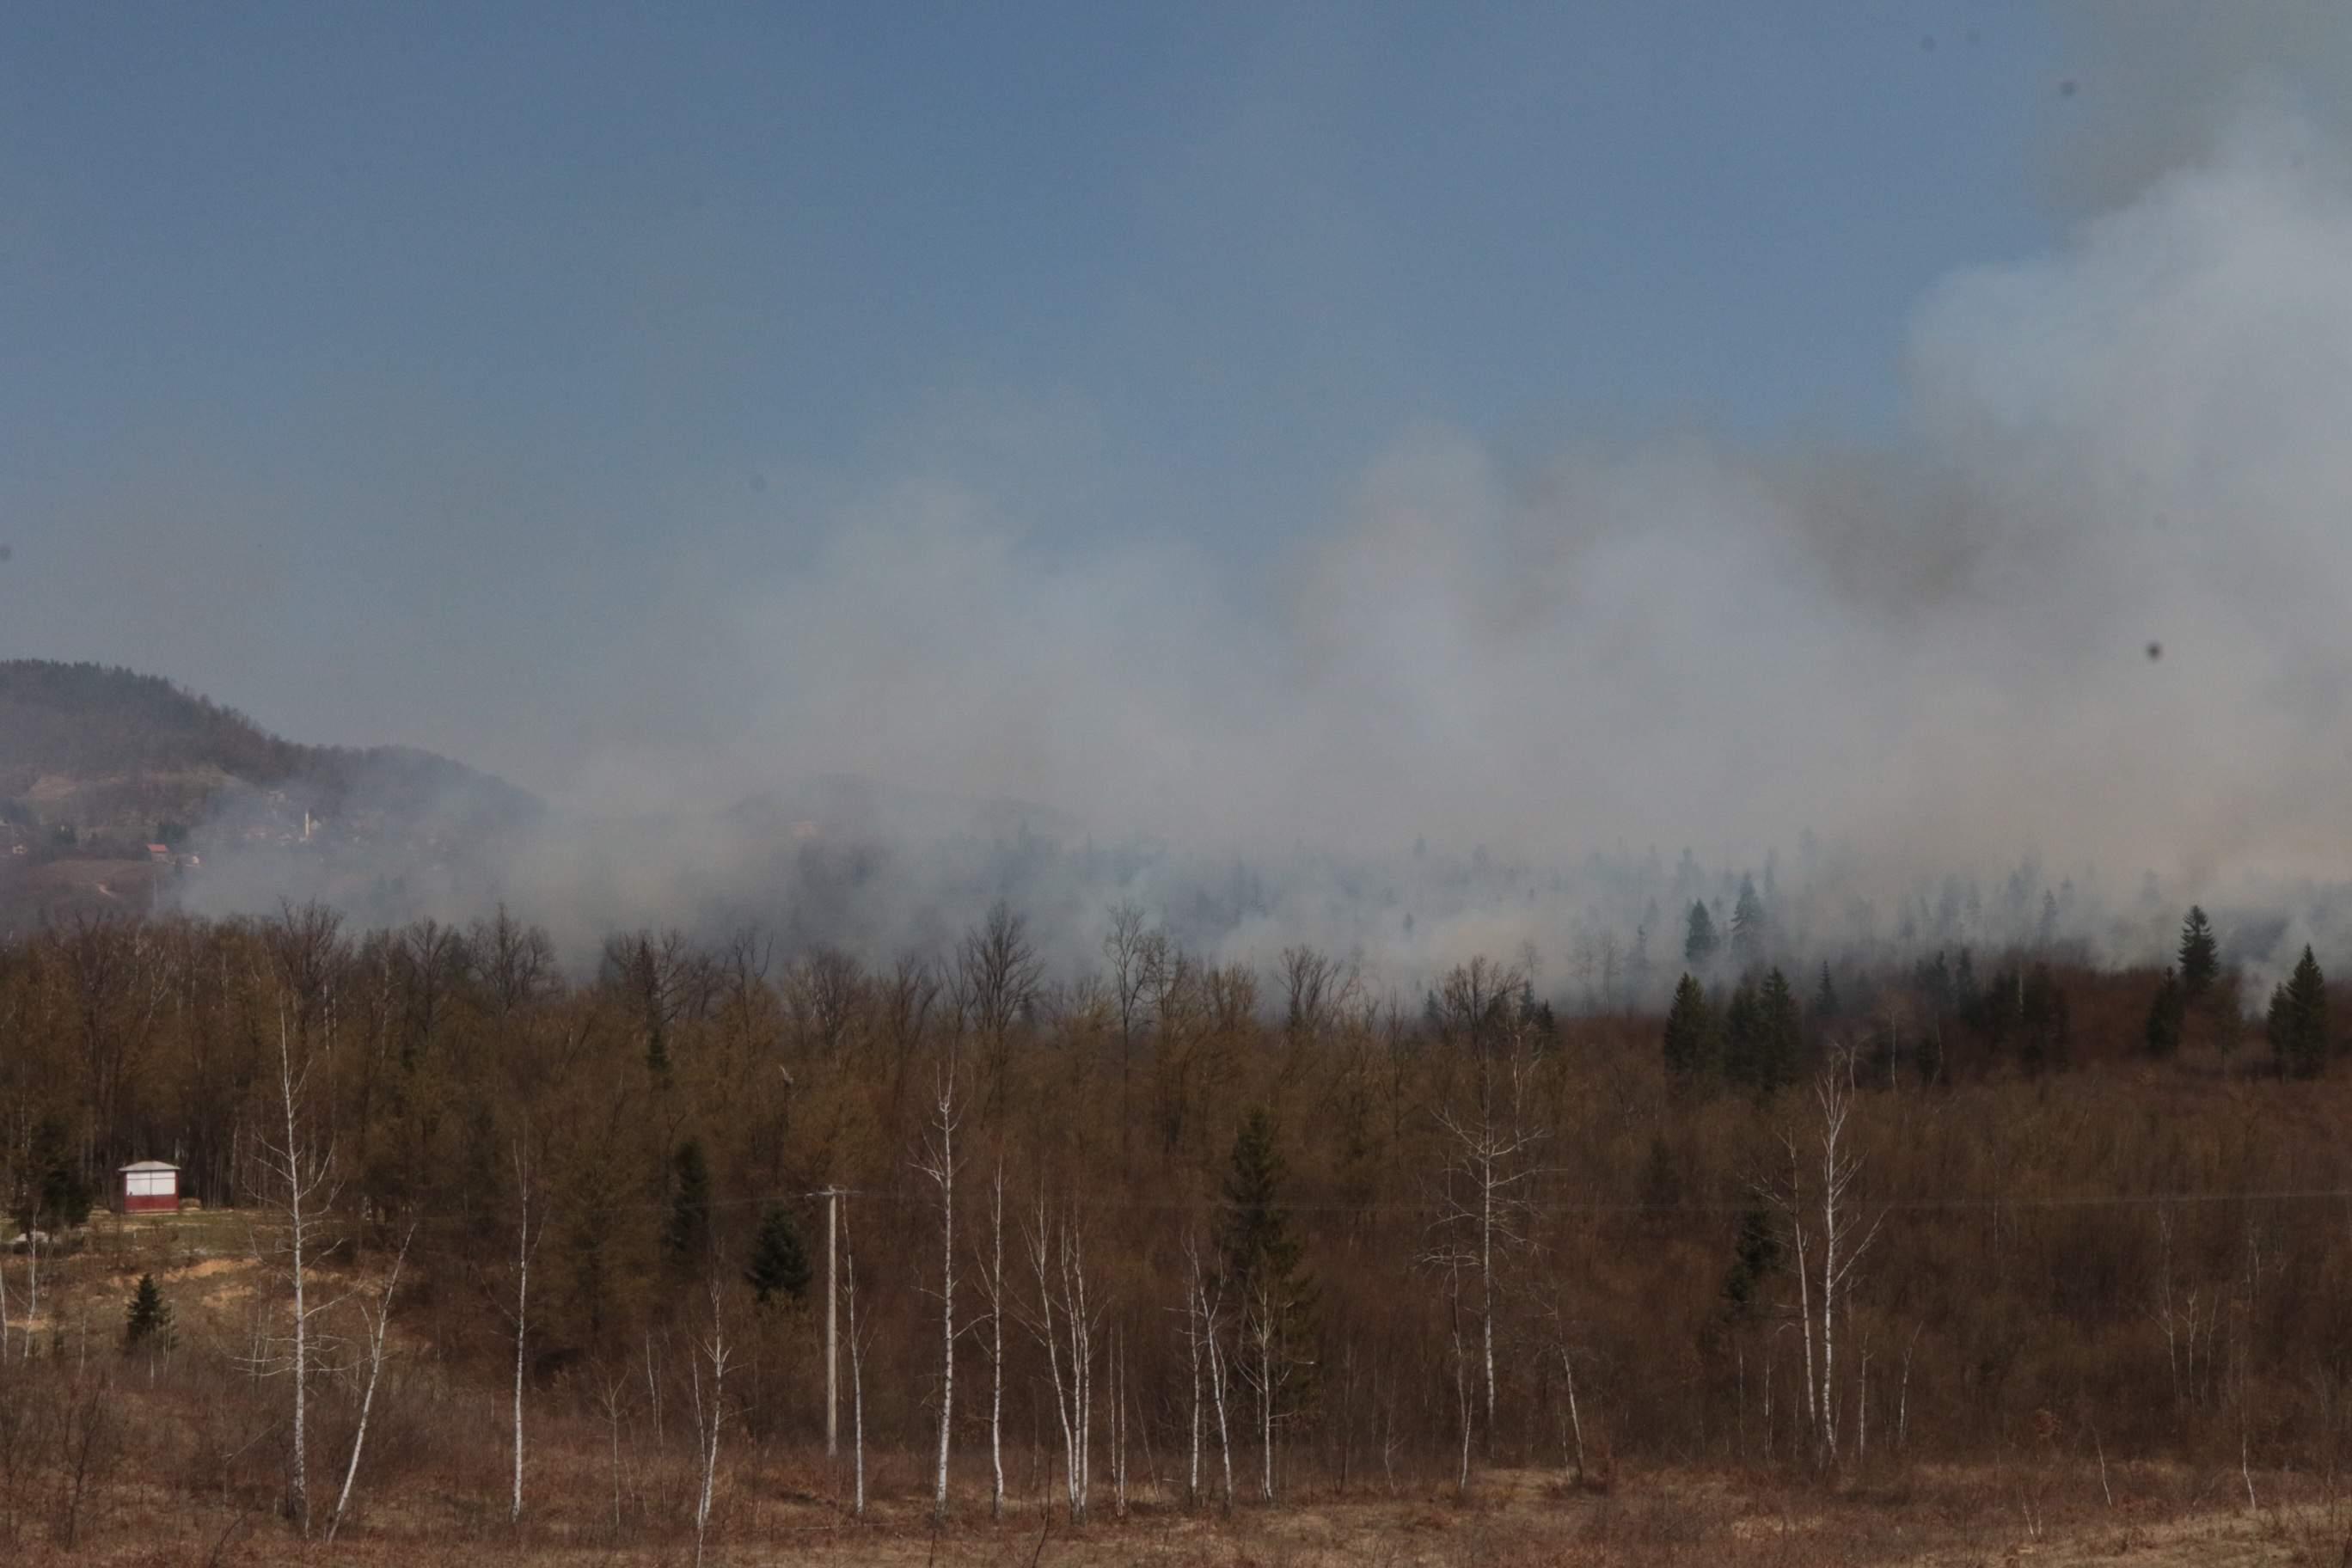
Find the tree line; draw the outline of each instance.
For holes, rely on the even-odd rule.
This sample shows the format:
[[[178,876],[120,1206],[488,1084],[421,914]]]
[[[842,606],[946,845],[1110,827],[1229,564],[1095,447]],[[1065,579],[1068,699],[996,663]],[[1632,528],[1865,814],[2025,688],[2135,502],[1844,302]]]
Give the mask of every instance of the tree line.
[[[1000,905],[946,952],[874,967],[835,950],[782,956],[754,931],[710,946],[652,930],[614,935],[591,973],[568,973],[545,933],[513,917],[357,932],[318,906],[257,920],[85,921],[0,946],[0,1186],[27,1244],[1,1266],[1,1376],[67,1356],[66,1324],[102,1306],[144,1357],[221,1357],[172,1321],[171,1275],[100,1303],[74,1234],[130,1160],[173,1160],[191,1197],[242,1221],[264,1288],[236,1363],[268,1411],[278,1500],[299,1527],[332,1533],[352,1490],[366,1434],[423,1394],[379,1381],[388,1342],[425,1344],[446,1385],[499,1401],[502,1505],[520,1521],[533,1509],[536,1425],[607,1421],[618,1500],[625,1426],[694,1456],[702,1484],[678,1506],[699,1533],[724,1468],[827,1441],[846,1507],[864,1507],[871,1455],[940,1510],[1006,1507],[1008,1468],[1044,1464],[1074,1519],[1141,1499],[1211,1509],[1434,1477],[1470,1492],[1492,1466],[1549,1466],[1601,1483],[1623,1458],[1778,1464],[1806,1474],[2005,1451],[2050,1422],[2123,1453],[2239,1451],[2268,1463],[2316,1462],[2352,1425],[2352,1236],[2326,985],[2310,952],[2271,1002],[2262,1063],[2203,913],[2192,910],[2171,971],[2102,973],[2026,953],[1956,953],[1880,973],[1818,965],[1802,994],[1738,913],[1728,940],[1751,963],[1680,982],[1666,1016],[1558,1015],[1526,966],[1474,958],[1412,999],[1382,991],[1342,958],[1292,947],[1265,969],[1194,955],[1137,909],[1115,910],[1088,973],[1049,975],[1018,912]]]

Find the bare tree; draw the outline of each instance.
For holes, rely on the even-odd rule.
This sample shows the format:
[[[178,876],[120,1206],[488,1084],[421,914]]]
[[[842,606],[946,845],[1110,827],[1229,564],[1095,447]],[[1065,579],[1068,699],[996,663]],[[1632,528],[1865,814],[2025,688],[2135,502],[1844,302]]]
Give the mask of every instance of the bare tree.
[[[1524,1248],[1528,1241],[1523,1222],[1536,1170],[1527,1159],[1542,1136],[1522,1125],[1524,1074],[1516,1056],[1508,1066],[1507,1092],[1500,1096],[1482,1092],[1472,1111],[1440,1110],[1435,1117],[1453,1146],[1439,1197],[1440,1246],[1430,1260],[1448,1268],[1468,1266],[1475,1271],[1477,1296],[1475,1303],[1484,1419],[1490,1436],[1496,1418],[1496,1327],[1498,1254]]]
[[[1004,1380],[1003,1319],[1006,1303],[1003,1254],[1003,1173],[1001,1156],[994,1171],[990,1195],[990,1241],[988,1256],[980,1260],[982,1286],[986,1298],[991,1374],[991,1403],[989,1419],[989,1438],[992,1472],[991,1513],[993,1519],[1003,1518],[1005,1489],[1002,1444],[1002,1429]]]
[[[1117,1012],[1120,1037],[1120,1134],[1123,1152],[1130,1117],[1132,1064],[1135,1043],[1147,1016],[1145,998],[1150,981],[1150,943],[1142,911],[1132,903],[1120,903],[1111,910],[1109,929],[1103,944],[1108,964],[1113,1004]]]
[[[512,1478],[509,1522],[520,1522],[523,1504],[524,1444],[524,1408],[530,1266],[544,1230],[544,1215],[533,1217],[534,1172],[523,1138],[518,1138],[511,1154],[518,1205],[517,1247],[514,1282],[514,1304],[508,1315],[514,1333],[514,1352],[512,1391]]]
[[[596,1380],[593,1390],[596,1405],[608,1428],[609,1467],[612,1492],[612,1522],[616,1537],[622,1528],[624,1490],[621,1448],[621,1432],[629,1404],[629,1389],[633,1375],[625,1367],[610,1365],[600,1361],[596,1365]]]
[[[1200,1261],[1197,1241],[1188,1236],[1185,1247],[1194,1318],[1194,1343],[1205,1348],[1223,1479],[1223,1506],[1230,1513],[1235,1498],[1227,1410],[1225,1364],[1222,1345],[1222,1280],[1213,1295]],[[1198,1442],[1195,1438],[1195,1472],[1197,1477]],[[1196,1394],[1195,1422],[1197,1431],[1199,1412]]]
[[[414,1234],[414,1225],[405,1232],[373,1310],[362,1301],[359,1307],[365,1329],[368,1372],[343,1481],[326,1531],[326,1540],[331,1542],[347,1513],[367,1434],[372,1408],[386,1356],[386,1338],[391,1303]]]
[[[1759,1182],[1754,1189],[1780,1214],[1790,1235],[1799,1286],[1798,1315],[1805,1351],[1807,1411],[1817,1462],[1832,1466],[1840,1455],[1835,1370],[1836,1324],[1859,1265],[1877,1235],[1879,1220],[1863,1226],[1853,1190],[1863,1163],[1846,1142],[1854,1098],[1855,1053],[1849,1047],[1834,1052],[1815,1080],[1813,1100],[1817,1110],[1818,1187],[1809,1194],[1803,1172],[1808,1160],[1796,1127],[1784,1128],[1780,1139],[1790,1167],[1786,1182]]]
[[[691,1363],[690,1388],[695,1410],[700,1477],[695,1516],[696,1542],[695,1561],[698,1568],[704,1558],[708,1531],[713,1510],[716,1476],[725,1407],[725,1377],[732,1363],[733,1351],[726,1339],[719,1270],[714,1258],[707,1284],[711,1326],[709,1338],[696,1342],[697,1355]],[[703,1388],[703,1367],[708,1364],[710,1384],[707,1399]]]
[[[863,1518],[866,1507],[866,1468],[863,1433],[862,1369],[866,1341],[858,1318],[856,1272],[845,1210],[842,1215],[841,1237],[843,1247],[844,1279],[850,1355],[854,1489],[852,1517]]]
[[[336,1192],[332,1147],[321,1150],[306,1140],[301,1126],[308,1079],[314,1059],[307,1054],[298,1068],[283,1005],[278,1015],[278,1116],[283,1142],[268,1134],[256,1140],[262,1180],[254,1198],[272,1217],[251,1227],[251,1245],[257,1260],[271,1268],[289,1287],[292,1303],[289,1329],[285,1335],[263,1334],[252,1360],[257,1375],[285,1376],[292,1387],[286,1511],[308,1536],[311,1526],[308,1468],[308,1388],[315,1359],[310,1321],[337,1303],[311,1299],[308,1269],[330,1247],[321,1233]]]
[[[1099,1305],[1089,1301],[1083,1232],[1071,1217],[1055,1224],[1041,1194],[1034,1224],[1026,1227],[1025,1241],[1037,1288],[1036,1309],[1025,1322],[1046,1353],[1049,1377],[1064,1447],[1066,1495],[1073,1524],[1084,1521],[1090,1501],[1093,1334],[1099,1319]]]
[[[938,1186],[940,1205],[942,1272],[938,1295],[941,1311],[941,1379],[933,1504],[935,1517],[944,1519],[948,1508],[950,1448],[952,1430],[956,1330],[955,1290],[958,1276],[954,1240],[954,1135],[961,1122],[954,1058],[951,1050],[938,1074],[931,1118],[917,1169]]]
[[[999,1044],[1036,999],[1043,966],[1028,937],[1025,918],[1013,912],[1006,901],[1000,900],[992,905],[980,927],[967,932],[959,944],[956,958],[957,980],[971,1026],[985,1043]]]
[[[854,956],[833,947],[819,947],[793,967],[785,978],[784,997],[798,1034],[824,1061],[838,1063],[852,1045],[864,1016],[868,981],[865,970]]]

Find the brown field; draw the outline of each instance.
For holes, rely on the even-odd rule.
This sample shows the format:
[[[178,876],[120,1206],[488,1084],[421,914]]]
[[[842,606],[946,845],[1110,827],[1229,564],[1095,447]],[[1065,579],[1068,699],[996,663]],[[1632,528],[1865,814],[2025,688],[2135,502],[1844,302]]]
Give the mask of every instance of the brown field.
[[[2106,1503],[2096,1474],[1927,1470],[1827,1492],[1759,1477],[1668,1471],[1623,1476],[1607,1496],[1570,1491],[1550,1476],[1492,1472],[1467,1503],[1443,1488],[1422,1495],[1302,1498],[1276,1508],[1244,1507],[1229,1519],[1139,1498],[1124,1521],[1106,1517],[1072,1531],[1061,1511],[1024,1500],[999,1524],[987,1520],[984,1498],[967,1496],[944,1531],[932,1528],[927,1506],[899,1498],[871,1509],[864,1523],[801,1483],[823,1481],[821,1456],[746,1455],[730,1466],[705,1561],[730,1563],[1296,1565],[1605,1564],[2339,1564],[2352,1555],[2351,1511],[2307,1481],[2257,1475],[2257,1488],[2284,1489],[2286,1500],[2245,1510],[2238,1476],[2119,1466]],[[72,1549],[38,1529],[25,1532],[11,1561],[123,1563],[345,1562],[359,1563],[677,1563],[694,1560],[689,1520],[587,1522],[596,1482],[588,1477],[538,1502],[521,1531],[509,1527],[491,1476],[474,1498],[436,1497],[415,1483],[380,1499],[331,1545],[301,1538],[253,1502],[204,1502],[127,1479],[115,1485]],[[551,1454],[550,1467],[588,1468],[593,1456]],[[919,1466],[902,1458],[881,1468],[911,1482]]]
[[[806,1443],[739,1444],[726,1453],[705,1561],[728,1563],[1251,1565],[1255,1568],[1474,1564],[2140,1564],[2148,1565],[2352,1563],[2352,1498],[2325,1477],[2255,1470],[2251,1480],[2234,1466],[2100,1461],[2053,1449],[2003,1465],[1878,1464],[1833,1485],[1779,1470],[1617,1466],[1606,1485],[1575,1486],[1559,1470],[1482,1469],[1465,1499],[1446,1477],[1414,1476],[1221,1510],[1181,1506],[1175,1454],[1147,1460],[1122,1520],[1101,1485],[1094,1520],[1072,1529],[1045,1456],[1026,1442],[1005,1456],[1013,1500],[1003,1522],[988,1518],[985,1451],[975,1442],[961,1449],[955,1517],[935,1529],[923,1489],[928,1454],[868,1452],[868,1517],[850,1517],[848,1468]],[[429,1345],[412,1340],[377,1414],[348,1526],[332,1544],[302,1537],[274,1511],[279,1475],[253,1453],[269,1433],[272,1401],[222,1366],[260,1286],[239,1215],[215,1213],[94,1226],[86,1251],[58,1268],[65,1314],[47,1324],[52,1353],[0,1377],[0,1397],[60,1403],[69,1388],[103,1376],[113,1435],[65,1540],[68,1472],[54,1458],[0,1456],[0,1542],[16,1561],[146,1564],[271,1563],[605,1564],[692,1563],[694,1461],[682,1429],[655,1436],[635,1424],[619,1439],[616,1522],[614,1433],[572,1398],[534,1391],[525,1521],[507,1521],[506,1407],[498,1395],[429,1374]],[[142,1269],[155,1271],[176,1306],[182,1344],[170,1357],[122,1357],[80,1304],[121,1300]],[[332,1421],[313,1483],[322,1515],[340,1480],[349,1420]],[[367,1283],[372,1271],[355,1268],[336,1288]]]

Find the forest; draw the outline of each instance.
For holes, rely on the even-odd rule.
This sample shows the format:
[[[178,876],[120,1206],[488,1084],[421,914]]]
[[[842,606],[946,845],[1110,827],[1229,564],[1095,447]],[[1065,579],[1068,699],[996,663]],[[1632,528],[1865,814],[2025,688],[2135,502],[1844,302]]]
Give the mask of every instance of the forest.
[[[946,951],[874,968],[837,950],[782,953],[755,930],[710,945],[656,930],[614,935],[594,965],[565,965],[544,932],[513,917],[362,931],[315,904],[257,919],[78,920],[0,947],[0,1179],[18,1237],[0,1268],[0,1539],[71,1549],[141,1510],[184,1512],[206,1539],[366,1539],[433,1496],[460,1529],[672,1543],[756,1539],[761,1498],[812,1498],[824,1518],[1107,1524],[1140,1517],[1265,1515],[1353,1495],[1478,1500],[1540,1478],[1562,1498],[1607,1494],[1644,1472],[1740,1474],[1827,1496],[1956,1465],[2011,1477],[2025,1519],[2053,1468],[2150,1464],[2181,1467],[2252,1508],[2286,1475],[2334,1476],[2352,1431],[2352,1171],[2327,986],[2311,953],[2262,1009],[2243,996],[2200,910],[2167,971],[2095,971],[2059,951],[1937,952],[1900,966],[1799,961],[1745,905],[1726,933],[1693,909],[1670,1012],[1570,1012],[1518,964],[1474,958],[1410,997],[1303,946],[1255,965],[1202,962],[1132,905],[1112,910],[1085,973],[1050,973],[1020,912],[1001,903]],[[123,1164],[176,1164],[184,1213],[112,1215]]]

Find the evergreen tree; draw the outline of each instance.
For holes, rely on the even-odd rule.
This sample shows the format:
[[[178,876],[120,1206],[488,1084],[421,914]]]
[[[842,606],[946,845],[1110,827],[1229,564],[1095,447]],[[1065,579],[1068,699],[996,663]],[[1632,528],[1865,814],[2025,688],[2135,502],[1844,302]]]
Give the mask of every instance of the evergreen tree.
[[[2020,1065],[2029,1073],[2064,1070],[2069,1061],[2070,1031],[2068,1001],[2046,964],[2036,963],[2027,975],[2019,994]]]
[[[1649,930],[1654,917],[1647,915],[1638,926],[1627,958],[1627,975],[1629,990],[1636,1006],[1647,1006],[1652,963],[1649,949]]]
[[[1214,1235],[1224,1278],[1244,1319],[1245,1338],[1267,1335],[1256,1380],[1261,1398],[1275,1398],[1293,1409],[1309,1397],[1316,1292],[1304,1267],[1302,1245],[1293,1234],[1282,1190],[1286,1173],[1271,1117],[1262,1107],[1249,1111],[1237,1133],[1222,1190],[1223,1205]]]
[[[2037,948],[2045,951],[2056,942],[2059,914],[2057,900],[2053,894],[2046,890],[2037,928],[2035,944]]]
[[[1276,1287],[1277,1294],[1296,1293],[1303,1253],[1301,1246],[1292,1234],[1281,1191],[1286,1173],[1270,1115],[1263,1107],[1251,1110],[1237,1132],[1223,1189],[1223,1205],[1217,1228],[1217,1243],[1226,1279],[1247,1297],[1262,1280]]]
[[[761,1305],[779,1293],[796,1302],[804,1300],[812,1279],[812,1268],[790,1213],[781,1206],[771,1206],[764,1211],[744,1276]]]
[[[21,1190],[25,1200],[16,1216],[23,1230],[68,1228],[86,1222],[95,1198],[85,1177],[64,1122],[48,1116],[39,1122],[32,1134],[27,1164],[33,1179]]]
[[[2270,1003],[2267,1033],[2283,1071],[2292,1076],[2315,1078],[2324,1067],[2327,1046],[2327,1007],[2324,979],[2312,950],[2307,944],[2288,981],[2276,987]]]
[[[1670,1076],[1685,1079],[1694,1077],[1713,1065],[1715,1025],[1704,991],[1695,977],[1685,972],[1675,987],[1664,1034],[1664,1058]]]
[[[2147,1054],[2160,1059],[2171,1057],[2181,1044],[2188,992],[2178,973],[2168,967],[2152,1001],[2144,1037]]]
[[[1769,972],[1757,997],[1757,1087],[1768,1093],[1795,1080],[1802,1068],[1804,1039],[1801,1014],[1785,973],[1776,967]]]
[[[1959,951],[1952,978],[1952,993],[1955,1010],[1964,1017],[1978,1005],[1979,991],[1970,950],[1964,945]]]
[[[2186,1001],[2194,1002],[2208,989],[2219,973],[2218,946],[2208,919],[2201,908],[2192,905],[2183,924],[2179,949],[2179,971],[2180,989]]]
[[[1755,988],[1744,979],[1735,988],[1723,1016],[1721,1067],[1724,1078],[1732,1084],[1746,1088],[1767,1087],[1762,1075],[1759,1011]]]
[[[670,1210],[663,1232],[663,1247],[674,1266],[688,1273],[697,1268],[708,1254],[711,1233],[712,1184],[705,1154],[698,1140],[689,1138],[679,1145],[672,1159]]]
[[[1743,876],[1731,920],[1731,947],[1735,961],[1744,968],[1760,962],[1765,950],[1767,919],[1764,907],[1750,879]]]
[[[1685,948],[1685,962],[1693,969],[1703,969],[1710,963],[1720,943],[1715,924],[1703,901],[1694,900],[1689,910]]]
[[[126,1351],[144,1346],[166,1350],[172,1348],[172,1311],[151,1274],[142,1274],[127,1309],[124,1342]]]
[[[1743,1319],[1751,1313],[1759,1296],[1763,1281],[1780,1261],[1780,1247],[1776,1230],[1768,1214],[1759,1208],[1742,1212],[1735,1242],[1734,1258],[1722,1290],[1733,1316]]]
[[[1833,984],[1829,964],[1823,961],[1820,970],[1819,982],[1813,1004],[1813,1014],[1817,1022],[1825,1023],[1836,1019],[1840,1014],[1840,1000]]]

